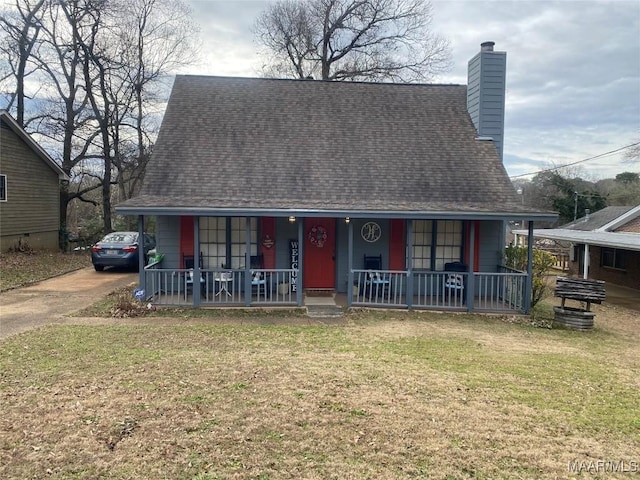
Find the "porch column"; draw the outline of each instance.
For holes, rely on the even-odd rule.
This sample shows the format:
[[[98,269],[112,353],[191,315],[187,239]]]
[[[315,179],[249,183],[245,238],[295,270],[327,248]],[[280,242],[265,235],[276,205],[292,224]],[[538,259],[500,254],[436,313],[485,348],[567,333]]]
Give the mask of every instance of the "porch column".
[[[475,279],[474,275],[475,253],[475,236],[476,220],[469,220],[469,227],[469,260],[467,268],[467,277],[466,296],[468,312],[474,312],[475,292]]]
[[[305,267],[304,262],[304,246],[303,242],[304,238],[303,231],[303,223],[304,221],[302,217],[297,217],[299,218],[298,225],[298,247],[299,251],[298,262],[298,273],[296,279],[296,283],[297,287],[296,292],[296,296],[297,306],[301,307],[303,302],[302,281],[302,271]]]
[[[353,226],[352,222],[348,222],[348,270],[347,293],[347,306],[350,307],[352,306],[353,298],[353,283],[354,279],[353,268]]]
[[[590,259],[590,255],[589,244],[585,243],[584,253],[583,266],[583,277],[584,279],[588,279],[588,275]]]
[[[250,263],[251,259],[251,218],[246,216],[245,229],[245,246],[246,250],[245,255],[245,279],[244,284],[245,296],[245,306],[251,306],[252,288],[252,281],[250,269],[251,267]]]
[[[199,307],[201,298],[201,282],[202,274],[200,264],[200,252],[199,229],[199,224],[200,216],[194,216],[194,261],[193,284],[192,290],[193,292],[193,299],[194,307]]]
[[[524,311],[525,314],[530,314],[531,310],[532,284],[533,258],[533,246],[534,242],[533,233],[533,222],[529,221],[528,224],[528,232],[527,261],[527,276],[525,282]]]
[[[144,244],[144,216],[139,214],[138,219],[138,236],[139,266],[139,289],[145,291],[146,296],[146,273],[144,269],[145,265]]]
[[[404,265],[407,265],[407,278],[406,297],[406,301],[408,309],[412,309],[413,295],[413,276],[412,272],[413,264],[412,260],[413,258],[413,220],[409,219],[406,223],[407,235],[407,247],[406,252],[407,258]]]

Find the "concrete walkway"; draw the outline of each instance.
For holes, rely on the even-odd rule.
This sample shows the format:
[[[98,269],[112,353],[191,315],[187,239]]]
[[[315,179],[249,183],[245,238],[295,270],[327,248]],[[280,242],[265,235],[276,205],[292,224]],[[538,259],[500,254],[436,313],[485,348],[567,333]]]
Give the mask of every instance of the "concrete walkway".
[[[91,305],[115,289],[137,282],[139,275],[135,272],[107,269],[103,272],[97,272],[90,267],[40,282],[34,285],[0,293],[0,339],[46,324],[57,323],[69,323],[67,316]]]

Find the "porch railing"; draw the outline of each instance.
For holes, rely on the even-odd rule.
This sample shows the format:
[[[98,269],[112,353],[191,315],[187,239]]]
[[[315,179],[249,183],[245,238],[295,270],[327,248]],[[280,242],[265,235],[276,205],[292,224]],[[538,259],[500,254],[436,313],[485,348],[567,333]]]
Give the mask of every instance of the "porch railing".
[[[399,271],[391,270],[373,272],[366,270],[353,270],[354,282],[352,296],[352,306],[360,306],[437,309],[464,311],[468,309],[471,284],[473,284],[472,306],[475,311],[523,311],[526,282],[526,273],[500,266],[497,272],[475,272],[471,283],[468,272]],[[194,306],[194,289],[199,289],[201,306],[283,305],[297,305],[297,298],[294,282],[298,272],[294,269],[262,269],[256,270],[202,269],[199,281],[195,277],[194,272],[186,269],[164,269],[155,265],[144,268],[146,300],[158,305],[175,306]]]
[[[368,270],[353,270],[354,274],[354,283],[352,304],[357,305],[390,306],[406,306],[406,286],[407,272],[403,271],[380,271],[372,272]]]
[[[468,272],[400,271],[377,271],[353,270],[354,282],[352,306],[386,306],[402,308],[417,308],[466,311],[469,307],[469,300],[471,300],[473,309],[480,311],[524,311],[524,299],[526,284],[526,273],[500,266],[496,273],[482,272],[473,272],[473,292],[470,291],[471,284]]]
[[[413,272],[414,295],[413,302],[413,306],[417,308],[452,309],[467,309],[466,301],[468,286],[468,272]]]
[[[194,271],[186,269],[168,269],[149,266],[144,269],[146,300],[158,305],[173,306],[194,306],[194,289],[200,289],[200,306],[230,305],[294,305],[298,302],[293,282],[297,271],[293,269],[269,269],[251,270],[247,280],[247,271],[243,269],[200,269],[200,279],[195,278]]]
[[[490,273],[482,272],[474,273],[476,288],[476,301],[475,308],[479,310],[500,311],[524,311],[524,303],[527,273],[499,265],[497,273]]]

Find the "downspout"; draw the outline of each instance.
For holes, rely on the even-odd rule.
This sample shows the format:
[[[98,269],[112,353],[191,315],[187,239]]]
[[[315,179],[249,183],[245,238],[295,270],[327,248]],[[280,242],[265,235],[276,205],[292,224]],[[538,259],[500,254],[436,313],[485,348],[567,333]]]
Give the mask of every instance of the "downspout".
[[[138,237],[139,267],[139,286],[140,290],[146,291],[146,272],[144,268],[145,266],[144,239],[144,216],[139,214],[138,219]]]
[[[584,253],[583,266],[583,277],[584,279],[588,279],[588,275],[590,260],[590,253],[589,244],[585,243]]]
[[[475,253],[475,234],[476,222],[472,219],[469,223],[470,227],[469,230],[470,239],[469,237],[469,260],[467,268],[467,285],[466,289],[467,293],[467,308],[468,312],[473,312],[474,308],[475,294],[475,280],[474,275]]]
[[[297,288],[296,291],[296,296],[297,306],[301,307],[303,302],[302,285],[302,277],[301,273],[305,267],[303,259],[304,258],[303,243],[303,219],[299,217],[298,228],[298,273],[296,279]]]
[[[532,282],[533,262],[533,245],[534,241],[533,232],[533,222],[529,220],[528,225],[528,230],[527,263],[527,274],[525,284],[524,309],[524,313],[528,315],[531,313]]]
[[[195,215],[194,220],[194,266],[192,290],[194,307],[199,307],[201,298],[201,282],[202,274],[200,264],[200,252],[199,229],[199,223],[200,217]]]
[[[353,226],[352,222],[348,222],[348,270],[347,293],[347,306],[350,308],[353,302],[353,284],[354,280],[353,265]]]

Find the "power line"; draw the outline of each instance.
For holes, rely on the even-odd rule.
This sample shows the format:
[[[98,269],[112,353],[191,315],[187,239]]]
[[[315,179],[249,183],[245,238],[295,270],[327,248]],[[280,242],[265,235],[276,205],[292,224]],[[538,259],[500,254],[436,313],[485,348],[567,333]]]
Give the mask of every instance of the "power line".
[[[640,141],[626,146],[621,147],[617,149],[604,153],[578,161],[555,167],[542,170],[536,172],[521,174],[513,176],[510,176],[511,179],[548,172],[552,171],[582,163],[595,159],[616,153],[622,150],[636,146],[640,145]]]

